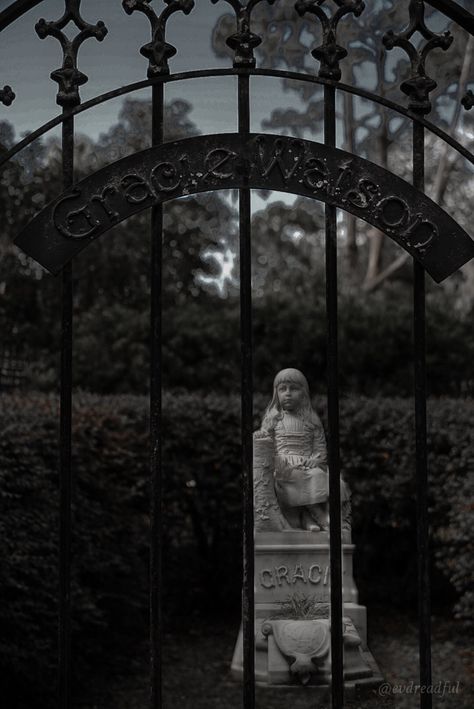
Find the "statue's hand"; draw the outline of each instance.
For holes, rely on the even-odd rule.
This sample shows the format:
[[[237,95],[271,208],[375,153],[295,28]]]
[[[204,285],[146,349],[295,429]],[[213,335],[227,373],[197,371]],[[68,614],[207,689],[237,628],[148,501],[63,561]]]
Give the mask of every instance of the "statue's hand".
[[[318,467],[322,467],[323,466],[325,461],[321,458],[320,454],[314,454],[308,458],[305,464],[305,467],[310,468]]]
[[[270,439],[271,439],[271,435],[268,431],[263,429],[258,429],[260,430],[255,431],[253,435],[255,440]]]

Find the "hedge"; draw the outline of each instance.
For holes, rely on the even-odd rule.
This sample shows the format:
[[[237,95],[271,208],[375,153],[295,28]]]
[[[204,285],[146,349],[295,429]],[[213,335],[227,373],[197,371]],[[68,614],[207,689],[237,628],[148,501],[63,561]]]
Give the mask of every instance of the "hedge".
[[[147,427],[147,400],[143,397],[74,395],[73,420],[74,531],[73,540],[73,627],[75,679],[79,682],[96,666],[113,669],[140,658],[140,647],[146,652],[148,575],[149,501]],[[57,485],[57,449],[58,403],[56,397],[34,394],[0,396],[0,517],[2,582],[0,588],[0,665],[4,690],[12,709],[48,701],[54,688],[56,640],[58,494]],[[240,556],[241,502],[239,471],[239,397],[165,392],[163,421],[165,614],[167,620],[201,611],[238,613],[240,598]],[[356,576],[362,603],[397,603],[411,608],[416,596],[416,576],[413,406],[410,400],[350,398],[341,400],[341,454],[343,473],[353,492],[353,536],[357,545]],[[446,612],[453,603],[455,616],[467,624],[473,612],[469,552],[472,547],[472,527],[467,517],[472,456],[470,437],[474,415],[472,400],[435,399],[429,402],[429,450],[434,604]],[[268,397],[255,396],[256,424]],[[326,412],[315,402],[324,420]]]
[[[360,396],[411,396],[413,388],[413,318],[411,297],[404,289],[365,295],[341,292],[339,300],[340,390]],[[96,293],[97,284],[94,279],[95,302],[88,310],[80,305],[75,322],[74,357],[74,381],[82,388],[102,394],[146,394],[148,390],[149,354],[149,317],[146,293],[125,294],[114,296],[111,304],[104,294]],[[226,394],[231,386],[239,387],[240,347],[240,313],[238,297],[224,299],[201,296],[185,303],[164,308],[162,367],[163,381],[166,387]],[[256,381],[263,392],[270,390],[275,371],[293,360],[304,371],[324,372],[326,368],[326,306],[324,294],[324,279],[317,279],[317,292],[298,297],[291,291],[288,298],[281,295],[255,299],[253,313],[253,358]],[[457,310],[453,299],[448,299],[444,295],[427,294],[427,391],[434,396],[474,395],[472,364],[474,359],[473,312],[464,313]],[[57,358],[59,334],[52,324],[45,324],[37,317],[34,326],[11,337],[11,345],[16,345],[29,365],[25,371],[25,387],[51,392],[57,388]],[[7,316],[2,316],[0,299],[0,332],[16,330]],[[25,342],[30,342],[31,352],[23,352]]]

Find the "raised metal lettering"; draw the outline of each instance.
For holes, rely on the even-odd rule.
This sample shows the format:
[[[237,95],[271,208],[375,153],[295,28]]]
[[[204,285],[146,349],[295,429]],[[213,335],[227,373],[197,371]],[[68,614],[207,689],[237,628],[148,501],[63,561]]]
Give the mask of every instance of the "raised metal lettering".
[[[378,187],[372,182],[366,179],[362,179],[358,181],[357,187],[349,189],[343,196],[343,200],[348,202],[359,209],[366,209],[369,205],[378,195]]]
[[[349,180],[353,175],[353,170],[348,165],[344,165],[339,167],[339,173],[332,191],[332,195],[337,195],[341,193],[342,187],[343,182]]]
[[[125,188],[124,195],[127,201],[132,204],[140,204],[151,198],[155,198],[148,183],[139,175],[135,173],[131,173],[124,176],[121,180],[121,185]]]
[[[175,164],[170,162],[161,162],[154,167],[151,173],[151,181],[154,188],[157,193],[162,192],[168,193],[176,190],[180,186],[182,179],[181,173],[177,168]]]
[[[265,152],[265,139],[262,135],[257,138],[258,153],[260,172],[263,177],[268,177],[274,168],[278,166],[280,172],[284,182],[286,183],[292,178],[304,157],[304,146],[302,142],[298,140],[292,140],[290,147],[286,146],[283,140],[278,139],[273,142],[270,160],[267,158]],[[292,154],[296,148],[296,154]],[[283,158],[286,151],[286,159]],[[265,166],[265,160],[267,160],[267,164]]]
[[[232,166],[230,170],[224,171],[221,169],[229,163],[229,162],[238,156],[235,152],[222,148],[216,148],[208,153],[205,159],[205,164],[207,171],[202,178],[205,179],[212,177],[220,179],[230,179],[234,174],[234,166]]]
[[[102,191],[100,195],[95,195],[91,198],[90,202],[92,203],[96,202],[100,204],[104,211],[111,221],[111,222],[115,222],[119,220],[120,216],[118,212],[107,205],[106,198],[107,200],[107,195],[118,194],[118,191],[116,187],[112,185],[106,185]]]
[[[396,196],[388,196],[378,202],[377,207],[381,222],[388,228],[395,229],[404,226],[410,218],[410,211],[408,205],[400,198]]]
[[[91,237],[101,227],[101,222],[93,217],[86,204],[78,209],[69,211],[65,216],[62,224],[58,217],[58,212],[61,205],[70,200],[77,200],[81,195],[81,190],[75,190],[74,192],[60,200],[55,206],[53,210],[53,223],[57,230],[65,237],[69,239],[85,239]],[[73,230],[73,225],[82,217],[89,228],[84,231],[84,229],[78,232]]]
[[[327,190],[329,174],[325,160],[312,157],[305,162],[303,180],[307,187],[314,190],[320,190],[324,188]]]

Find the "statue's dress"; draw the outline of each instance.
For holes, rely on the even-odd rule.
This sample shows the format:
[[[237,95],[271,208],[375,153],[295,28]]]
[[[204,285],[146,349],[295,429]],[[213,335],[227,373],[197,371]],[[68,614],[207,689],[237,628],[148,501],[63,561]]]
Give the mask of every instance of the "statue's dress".
[[[306,423],[299,417],[284,411],[282,418],[278,420],[274,428],[275,446],[275,488],[280,505],[291,507],[302,507],[327,502],[329,494],[329,479],[325,439],[321,423]],[[341,479],[341,502],[349,500],[350,494],[345,483]],[[318,457],[317,463],[309,464],[309,458]]]

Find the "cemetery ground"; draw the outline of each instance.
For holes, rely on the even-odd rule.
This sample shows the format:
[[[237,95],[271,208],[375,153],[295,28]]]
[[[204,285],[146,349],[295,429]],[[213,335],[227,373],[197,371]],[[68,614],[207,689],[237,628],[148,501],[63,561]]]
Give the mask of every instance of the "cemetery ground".
[[[164,680],[163,703],[164,709],[238,709],[242,706],[242,687],[230,675],[230,665],[240,618],[233,616],[213,618],[194,617],[183,620],[175,627],[169,627],[164,639]],[[386,681],[403,693],[381,696],[377,690],[366,690],[347,702],[347,709],[414,709],[419,706],[419,694],[410,693],[410,688],[418,683],[418,642],[416,617],[404,612],[392,609],[388,606],[368,608],[369,628],[369,645]],[[445,617],[433,616],[433,688],[439,683],[440,689],[433,697],[433,708],[438,709],[467,709],[474,706],[473,680],[474,652],[469,638],[458,623]],[[145,663],[140,660],[129,674],[107,680],[107,687],[98,685],[90,687],[89,696],[77,704],[77,709],[145,709],[148,705],[148,678]],[[274,689],[256,687],[256,709],[325,709],[331,705],[315,694],[314,688]],[[131,648],[131,659],[138,657]]]

